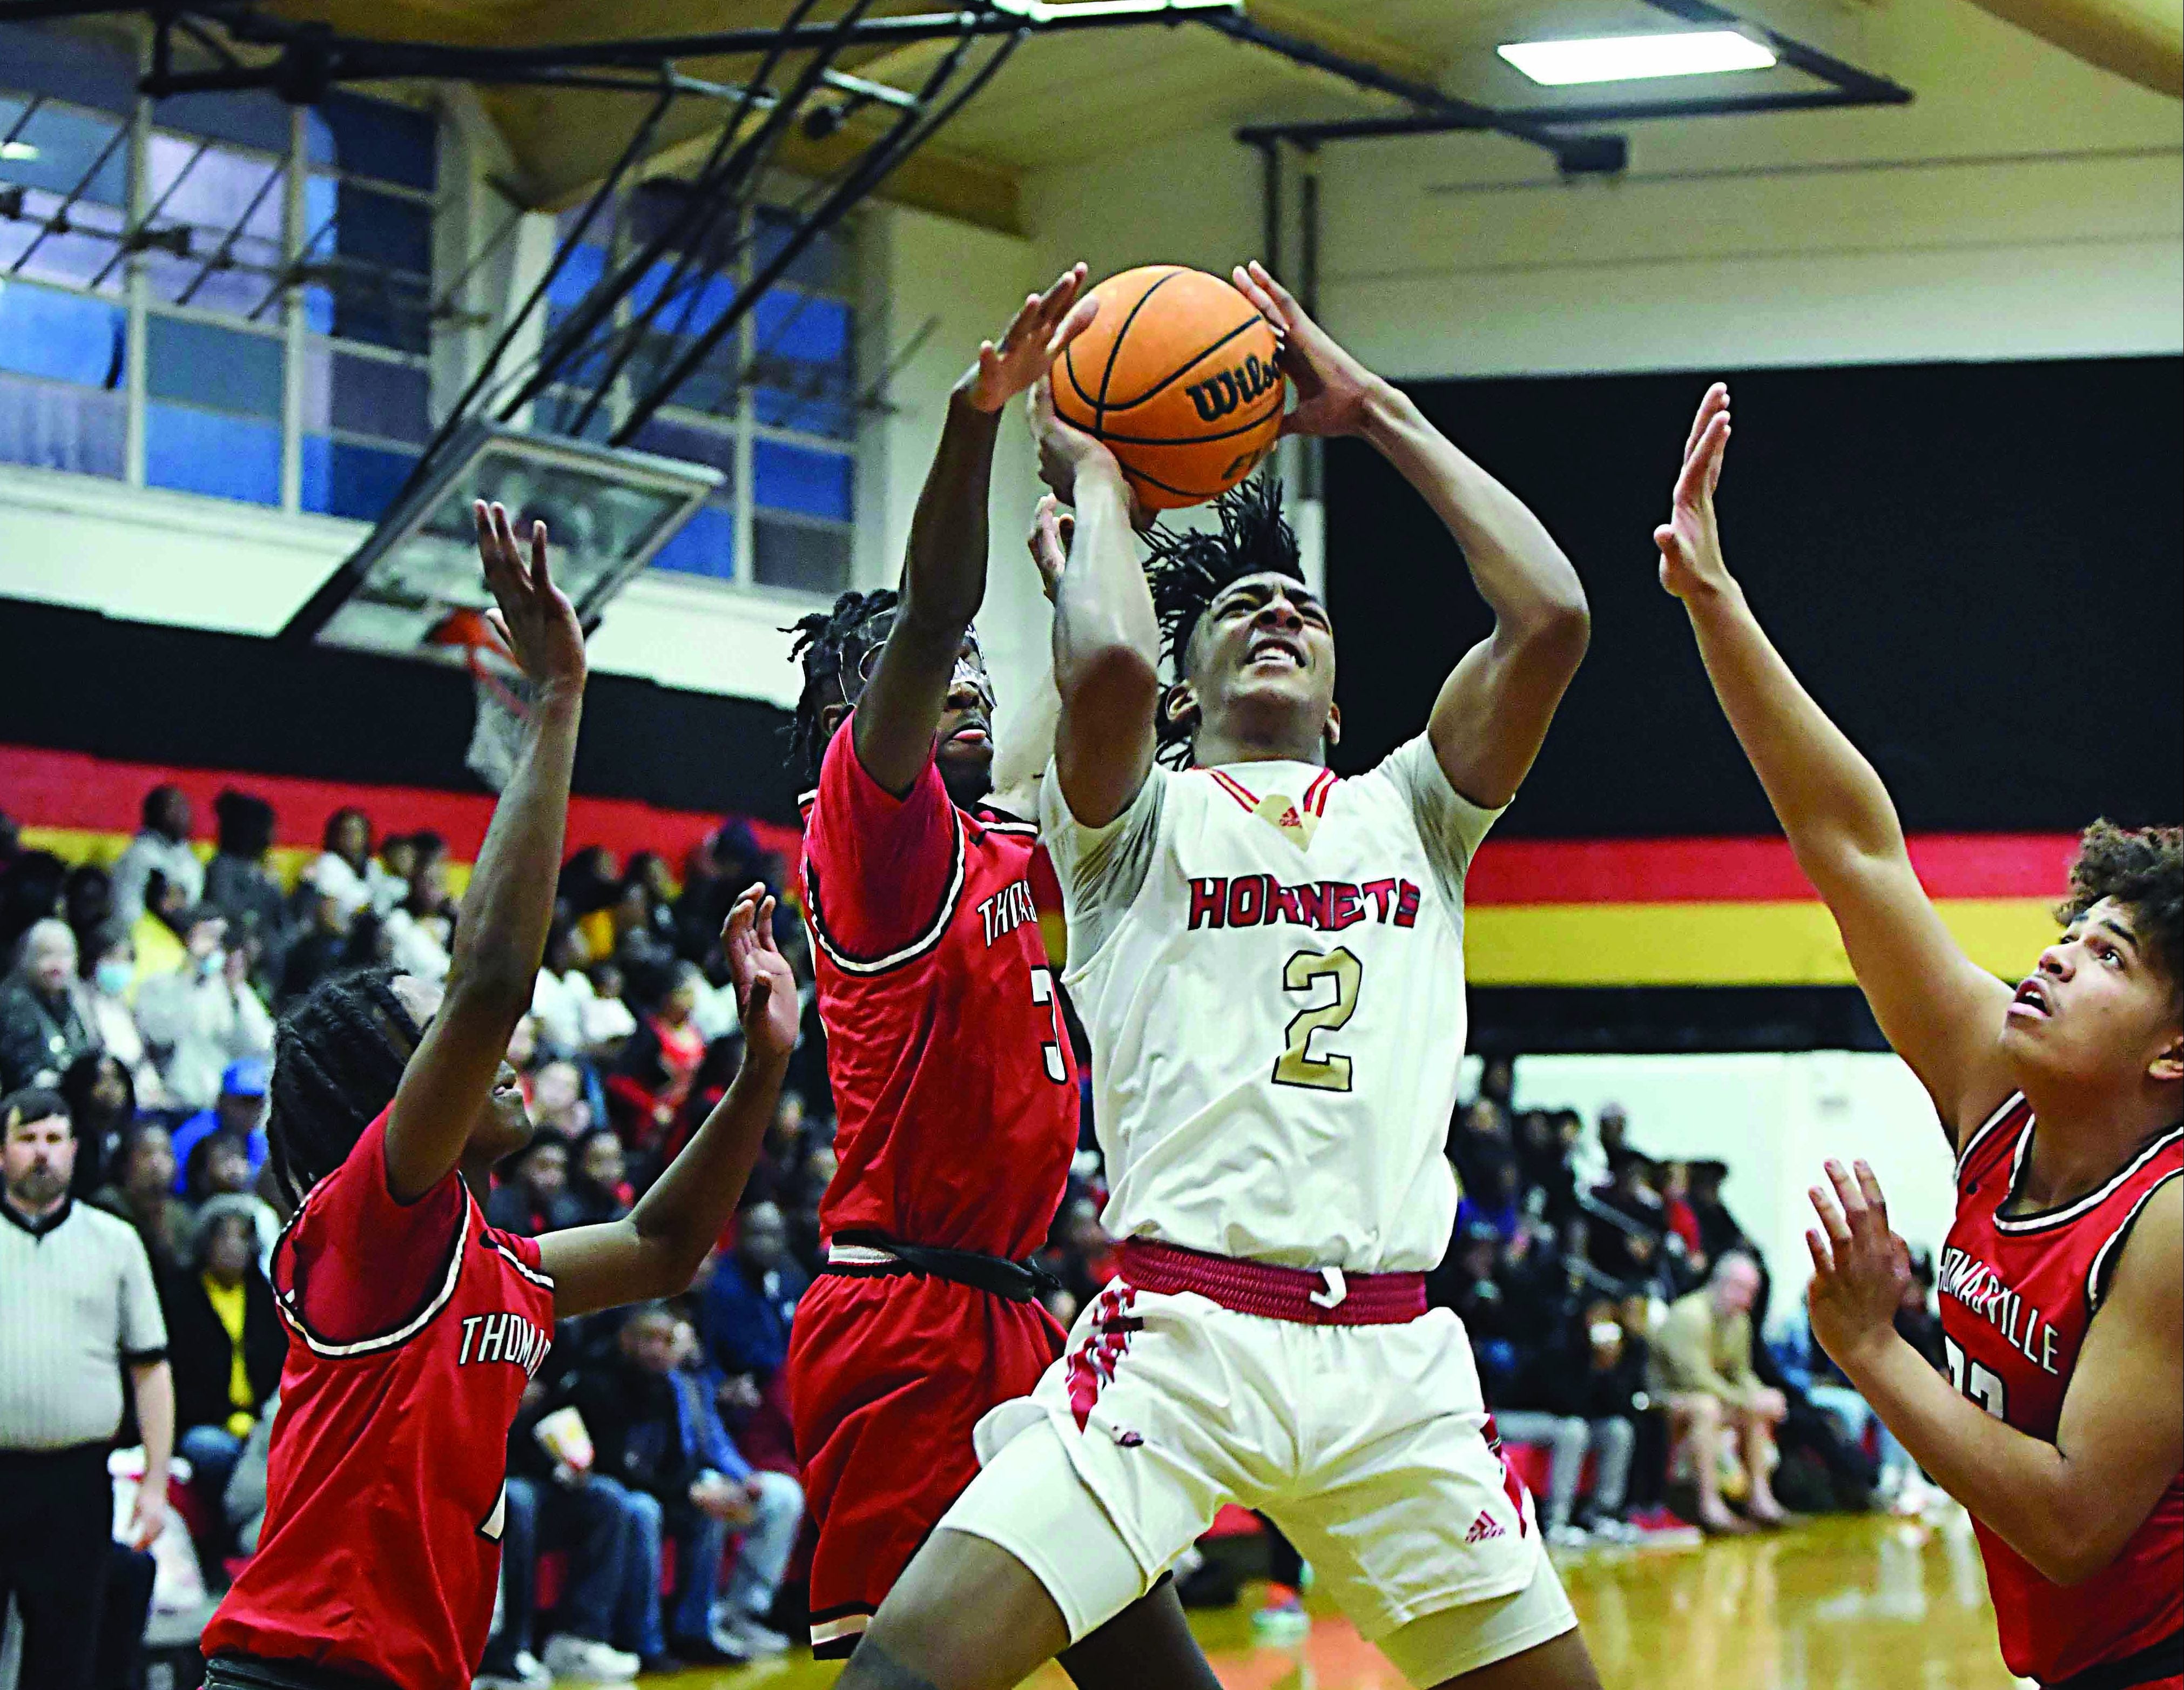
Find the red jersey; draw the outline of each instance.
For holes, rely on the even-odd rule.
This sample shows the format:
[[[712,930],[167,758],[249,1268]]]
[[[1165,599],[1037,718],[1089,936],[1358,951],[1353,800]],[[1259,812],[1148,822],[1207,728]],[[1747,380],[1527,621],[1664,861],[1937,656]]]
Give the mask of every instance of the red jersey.
[[[202,1651],[310,1663],[414,1690],[467,1686],[488,1637],[499,1575],[508,1436],[525,1386],[547,1353],[553,1334],[553,1289],[534,1241],[489,1227],[458,1174],[411,1205],[397,1204],[387,1190],[383,1113],[364,1134],[343,1166],[313,1185],[276,1247],[272,1282],[292,1336],[270,1453],[266,1513],[258,1549],[203,1635]]]
[[[867,775],[853,749],[853,719],[833,734],[822,759],[818,789],[806,799],[803,882],[838,1119],[838,1171],[822,1204],[823,1233],[876,1232],[899,1241],[1022,1259],[1042,1246],[1062,1194],[1078,1133],[1078,1074],[1039,929],[1040,904],[1058,905],[1058,890],[1031,823],[953,805],[932,761],[905,798],[893,797]]]
[[[2036,1126],[2029,1103],[2014,1094],[1966,1142],[1958,1164],[1958,1204],[1938,1272],[1950,1379],[1962,1392],[2015,1429],[2052,1443],[2084,1337],[2109,1289],[2120,1248],[2138,1215],[2159,1188],[2184,1175],[2184,1127],[2164,1133],[2098,1190],[2056,1210],[2005,1215],[2030,1157]],[[2184,1628],[2184,1475],[2176,1476],[2113,1565],[2069,1589],[2051,1583],[1999,1537],[1975,1519],[2007,1665],[2015,1674],[2051,1682],[2135,1654]]]

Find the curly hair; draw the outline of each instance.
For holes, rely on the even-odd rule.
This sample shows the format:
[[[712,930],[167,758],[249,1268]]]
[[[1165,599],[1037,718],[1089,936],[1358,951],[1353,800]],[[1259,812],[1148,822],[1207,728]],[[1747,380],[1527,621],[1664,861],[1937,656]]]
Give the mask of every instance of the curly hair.
[[[900,594],[891,588],[865,593],[844,592],[828,612],[812,612],[782,631],[795,636],[789,655],[803,667],[804,683],[788,732],[790,763],[809,778],[815,778],[827,739],[820,726],[822,711],[834,704],[853,702],[846,678],[858,673],[866,653],[885,640],[885,629],[874,626],[891,616],[900,604]]]
[[[407,1062],[423,1034],[391,987],[398,969],[382,966],[327,977],[288,1009],[276,1026],[266,1129],[274,1180],[290,1204],[298,1204],[312,1185],[343,1163],[370,1124],[390,1105]]]
[[[2130,830],[2103,817],[2085,830],[2071,870],[2069,895],[2055,912],[2065,926],[2078,920],[2096,903],[2109,898],[2128,907],[2137,918],[2139,945],[2176,989],[2181,1004],[2184,1004],[2184,828],[2163,826]]]
[[[1212,505],[1220,522],[1219,532],[1174,531],[1157,523],[1145,536],[1152,554],[1145,568],[1162,634],[1162,650],[1178,682],[1185,677],[1190,641],[1201,619],[1219,594],[1235,581],[1260,573],[1279,573],[1301,582],[1305,579],[1298,541],[1282,510],[1281,483],[1272,468],[1217,496]],[[1172,720],[1164,708],[1156,714],[1159,756],[1173,767],[1187,766],[1190,756],[1190,725]]]

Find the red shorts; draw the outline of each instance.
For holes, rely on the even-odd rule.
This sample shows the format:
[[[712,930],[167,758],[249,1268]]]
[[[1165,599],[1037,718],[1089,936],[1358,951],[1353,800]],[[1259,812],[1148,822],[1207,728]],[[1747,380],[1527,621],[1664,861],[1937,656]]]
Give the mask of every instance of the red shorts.
[[[822,1274],[798,1304],[787,1368],[797,1450],[810,1514],[818,1531],[810,1590],[813,1654],[822,1659],[846,1657],[907,1562],[979,1470],[972,1440],[975,1423],[996,1403],[1028,1394],[1062,1349],[1065,1334],[1044,1308],[929,1276]]]

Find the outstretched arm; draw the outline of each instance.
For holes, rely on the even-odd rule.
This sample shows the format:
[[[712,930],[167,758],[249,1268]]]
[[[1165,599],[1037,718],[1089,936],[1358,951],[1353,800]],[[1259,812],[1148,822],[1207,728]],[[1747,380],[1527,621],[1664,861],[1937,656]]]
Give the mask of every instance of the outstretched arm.
[[[1807,1235],[1817,1271],[1809,1297],[1814,1335],[1912,1456],[1950,1494],[2056,1585],[2074,1586],[2109,1565],[2149,1515],[2184,1461],[2184,1181],[2157,1191],[2134,1227],[2073,1369],[2053,1442],[2018,1431],[1960,1392],[1894,1331],[1892,1321],[1908,1271],[1907,1248],[1889,1232],[1884,1195],[1869,1168],[1857,1163],[1855,1179],[1833,1162],[1827,1166],[1833,1194],[1816,1185],[1810,1195],[1823,1225]]]
[[[1057,354],[1096,315],[1097,300],[1078,298],[1087,272],[1081,263],[1063,274],[1043,295],[1030,295],[998,343],[983,343],[977,361],[952,390],[939,444],[913,519],[901,583],[901,607],[855,717],[855,750],[873,781],[899,797],[907,794],[929,761],[965,631],[984,599],[988,544],[987,509],[991,463],[1000,411],[1046,371]]]
[[[1805,690],[1762,630],[1723,557],[1713,498],[1731,428],[1727,388],[1718,382],[1708,391],[1691,431],[1669,522],[1655,530],[1663,586],[1685,605],[1710,681],[1804,872],[1832,911],[1859,983],[1886,1035],[1931,1095],[1953,1143],[2008,1090],[1994,1046],[2011,991],[1970,960],[1940,918],[1914,871],[1897,814],[1876,772]]]
[[[487,618],[534,689],[531,720],[513,772],[498,802],[463,902],[446,993],[400,1079],[384,1135],[387,1191],[398,1202],[412,1202],[440,1183],[456,1165],[504,1060],[515,1025],[530,1006],[553,908],[587,669],[582,632],[571,604],[549,577],[547,527],[533,524],[527,563],[503,506],[475,505],[481,559],[497,605]]]
[[[1284,432],[1358,436],[1371,443],[1426,500],[1457,541],[1474,584],[1495,616],[1494,631],[1462,656],[1436,698],[1428,733],[1436,758],[1455,790],[1482,807],[1495,810],[1509,802],[1534,761],[1559,702],[1588,645],[1590,614],[1576,572],[1544,527],[1524,504],[1440,432],[1403,392],[1371,373],[1333,340],[1256,262],[1234,271],[1234,282],[1283,334],[1284,364],[1301,399],[1284,421]]]
[[[798,1037],[800,1005],[794,979],[772,938],[775,901],[756,884],[741,894],[722,935],[747,1040],[744,1060],[728,1090],[688,1144],[627,1216],[617,1221],[547,1234],[538,1240],[543,1268],[554,1279],[557,1319],[678,1293],[686,1288],[736,1209],[778,1100],[782,1081]]]
[[[1104,827],[1129,806],[1150,771],[1156,743],[1154,713],[1159,702],[1159,628],[1148,583],[1135,555],[1128,492],[1118,464],[1106,446],[1061,420],[1055,411],[1049,379],[1043,378],[1031,392],[1031,422],[1040,450],[1042,479],[1075,510],[1068,564],[1054,591],[1054,678],[1061,702],[1054,749],[1056,777],[1073,817],[1085,828]]]
[[[1018,710],[1007,739],[996,745],[993,767],[993,801],[999,809],[1028,819],[1038,817],[1038,789],[1053,756],[1060,707],[1059,694],[1053,678],[1050,639],[1049,660]],[[1050,493],[1039,499],[1027,543],[1050,605],[1053,603],[1067,561],[1075,517]]]

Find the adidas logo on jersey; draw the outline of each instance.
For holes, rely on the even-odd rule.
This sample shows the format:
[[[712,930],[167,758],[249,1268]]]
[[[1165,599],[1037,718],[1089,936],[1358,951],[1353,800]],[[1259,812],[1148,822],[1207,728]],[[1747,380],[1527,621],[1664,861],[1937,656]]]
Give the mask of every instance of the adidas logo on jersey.
[[[1470,1527],[1465,1540],[1468,1544],[1479,1542],[1507,1535],[1506,1529],[1496,1521],[1489,1512],[1482,1511]]]

